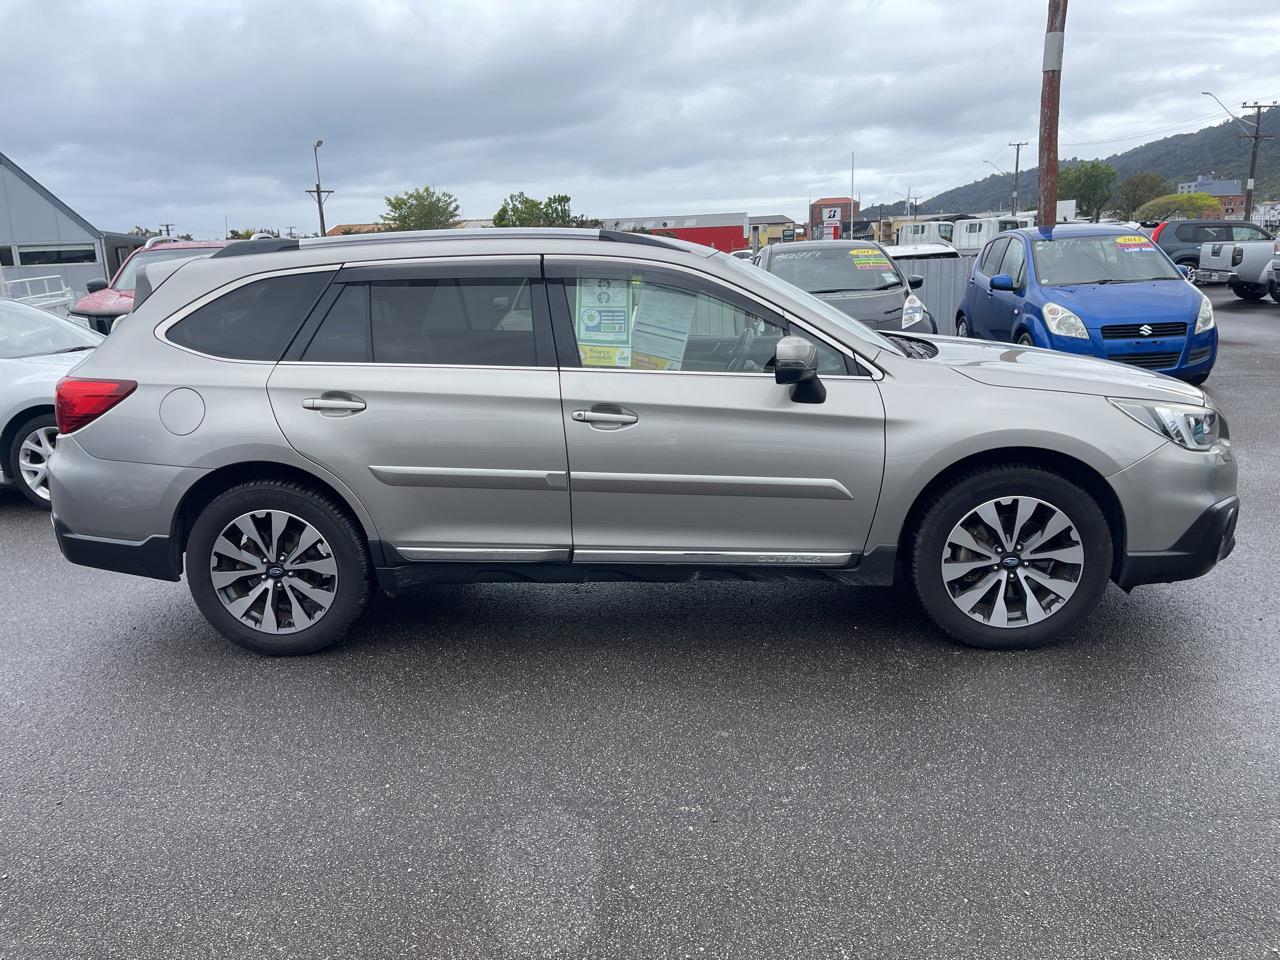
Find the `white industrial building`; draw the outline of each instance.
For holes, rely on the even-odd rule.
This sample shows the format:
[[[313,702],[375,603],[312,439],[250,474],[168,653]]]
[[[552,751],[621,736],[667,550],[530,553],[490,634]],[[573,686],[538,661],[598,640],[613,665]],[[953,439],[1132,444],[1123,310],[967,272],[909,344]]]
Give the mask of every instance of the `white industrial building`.
[[[88,281],[97,278],[110,279],[123,260],[145,240],[132,234],[102,231],[96,228],[38,182],[4,154],[0,152],[0,296],[5,295],[4,285],[35,277],[57,277],[78,296],[83,295]]]

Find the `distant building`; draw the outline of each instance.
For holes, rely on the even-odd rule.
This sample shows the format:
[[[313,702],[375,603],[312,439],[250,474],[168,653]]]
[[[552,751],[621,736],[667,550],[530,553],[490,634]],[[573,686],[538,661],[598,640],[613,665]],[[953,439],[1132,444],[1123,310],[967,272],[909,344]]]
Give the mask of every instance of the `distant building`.
[[[809,238],[814,239],[836,239],[849,238],[852,224],[858,217],[860,205],[856,200],[847,197],[828,197],[820,198],[810,203],[808,219],[809,225]]]
[[[387,224],[380,223],[365,223],[341,224],[327,229],[325,236],[330,237],[360,234],[365,234],[385,232],[389,229]]]
[[[630,217],[600,217],[601,229],[629,232],[643,232],[674,237],[714,248],[724,252],[731,252],[747,247],[749,239],[749,218],[745,212],[704,214]]]
[[[5,155],[0,152],[0,273],[7,282],[34,277],[57,276],[79,297],[85,293],[86,284],[92,279],[109,279],[133,250],[145,243],[145,238],[129,234],[99,230],[50,192]]]
[[[749,218],[750,236],[750,245],[755,251],[770,243],[783,241],[784,231],[789,231],[795,240],[795,233],[798,227],[802,229],[802,225],[798,225],[792,218],[780,214],[776,215],[755,216]]]
[[[1178,194],[1204,193],[1214,197],[1218,200],[1221,216],[1225,218],[1237,218],[1243,216],[1245,199],[1242,183],[1239,179],[1218,179],[1211,173],[1207,175],[1198,175],[1195,181],[1178,184]]]

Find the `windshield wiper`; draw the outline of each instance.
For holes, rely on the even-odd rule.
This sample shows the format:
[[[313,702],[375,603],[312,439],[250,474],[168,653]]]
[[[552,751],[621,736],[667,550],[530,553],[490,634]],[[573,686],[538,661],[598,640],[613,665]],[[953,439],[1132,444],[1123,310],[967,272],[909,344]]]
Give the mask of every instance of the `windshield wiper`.
[[[94,349],[94,347],[89,345],[80,345],[52,351],[52,354],[61,354],[75,352],[85,351]]]
[[[806,291],[812,294],[828,294],[852,292],[855,293],[864,291],[857,288],[849,288],[839,288],[821,289]]]

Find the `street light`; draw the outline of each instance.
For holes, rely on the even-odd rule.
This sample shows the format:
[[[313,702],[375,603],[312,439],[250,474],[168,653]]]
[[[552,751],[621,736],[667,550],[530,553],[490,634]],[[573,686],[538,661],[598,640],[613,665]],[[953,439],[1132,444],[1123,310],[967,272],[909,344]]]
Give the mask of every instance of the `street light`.
[[[312,195],[316,200],[318,211],[320,232],[320,236],[324,236],[326,232],[324,213],[324,200],[334,191],[330,190],[322,190],[321,185],[320,172],[318,160],[318,150],[323,144],[323,139],[317,139],[313,145],[313,152],[315,160],[316,180],[314,189],[305,191],[308,195]]]
[[[1208,96],[1215,100],[1227,115],[1240,126],[1248,134],[1252,136],[1255,131],[1246,126],[1250,121],[1245,121],[1238,117],[1228,109],[1219,98],[1210,91],[1202,91],[1201,95]]]
[[[988,160],[981,161],[991,166],[1002,176],[1007,175],[1005,171],[1004,171],[993,162]]]

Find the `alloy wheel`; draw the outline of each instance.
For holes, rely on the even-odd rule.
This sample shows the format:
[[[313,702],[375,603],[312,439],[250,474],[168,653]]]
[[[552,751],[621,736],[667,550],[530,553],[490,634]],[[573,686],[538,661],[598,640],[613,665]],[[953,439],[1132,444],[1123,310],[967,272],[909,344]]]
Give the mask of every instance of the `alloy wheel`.
[[[214,541],[210,558],[210,578],[214,590],[226,610],[237,620],[257,631],[270,634],[290,634],[314,625],[329,611],[336,597],[338,582],[338,564],[328,543],[315,527],[292,514],[279,509],[245,513],[228,524]]]
[[[18,464],[23,483],[42,501],[50,501],[50,493],[48,485],[48,465],[55,448],[56,438],[58,431],[55,426],[43,426],[32,431],[23,441],[19,449]]]
[[[989,501],[972,510],[953,528],[944,545],[941,566],[943,584],[955,605],[970,618],[992,627],[1015,628],[1041,622],[1061,610],[1078,588],[1084,568],[1085,551],[1074,522],[1062,510],[1043,500],[1023,495]]]

